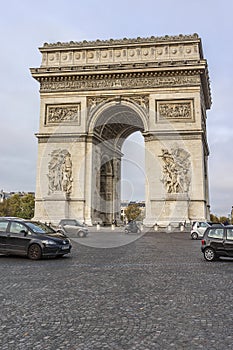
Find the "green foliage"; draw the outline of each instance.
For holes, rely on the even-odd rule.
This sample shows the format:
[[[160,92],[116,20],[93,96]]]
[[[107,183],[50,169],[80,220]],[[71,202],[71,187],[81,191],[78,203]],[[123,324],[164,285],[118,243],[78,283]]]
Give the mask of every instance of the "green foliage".
[[[132,204],[128,206],[125,210],[125,214],[128,220],[128,221],[135,220],[139,220],[141,212],[141,211],[138,205],[136,204]]]
[[[213,214],[210,214],[210,218],[211,222],[216,223],[224,223],[228,222],[230,225],[230,220],[225,216],[221,216],[219,217]]]
[[[221,223],[225,223],[228,222],[229,224],[229,219],[227,217],[223,216],[222,215],[219,219],[220,224]]]
[[[216,215],[212,214],[210,214],[210,221],[214,223],[219,223],[219,219]]]
[[[18,195],[20,194],[16,194],[14,195],[0,203],[0,216],[10,216],[22,218],[27,219],[31,219],[34,215],[34,196],[31,194],[27,194],[23,196]]]

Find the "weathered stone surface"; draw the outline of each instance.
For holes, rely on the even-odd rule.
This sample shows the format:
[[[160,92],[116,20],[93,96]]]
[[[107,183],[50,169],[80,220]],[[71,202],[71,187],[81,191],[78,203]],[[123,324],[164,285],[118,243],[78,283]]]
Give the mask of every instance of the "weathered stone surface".
[[[207,63],[203,56],[201,40],[197,35],[187,35],[101,41],[46,44],[40,49],[42,56],[41,67],[31,69],[32,76],[40,83],[41,102],[40,117],[40,128],[38,134],[38,162],[35,218],[56,222],[63,216],[74,217],[91,224],[95,221],[101,220],[107,223],[120,216],[121,147],[125,139],[135,131],[141,131],[145,140],[146,164],[146,213],[145,224],[151,226],[156,223],[165,224],[174,221],[204,220],[209,218],[208,172],[207,162],[209,153],[206,137],[206,110],[210,108],[211,102]],[[56,204],[51,197],[53,192],[49,187],[53,186],[55,173],[48,166],[52,155],[64,149],[69,154],[72,164],[68,195],[62,201],[62,195],[68,192],[61,185],[60,202]],[[188,162],[175,160],[172,164],[164,164],[162,159],[163,149],[174,156],[179,149],[188,156]],[[61,166],[60,176],[64,178],[68,175]]]

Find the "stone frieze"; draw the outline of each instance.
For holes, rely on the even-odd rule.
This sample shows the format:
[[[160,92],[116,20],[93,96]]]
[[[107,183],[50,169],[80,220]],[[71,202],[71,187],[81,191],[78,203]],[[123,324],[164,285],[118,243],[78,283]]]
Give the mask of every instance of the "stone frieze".
[[[139,89],[162,87],[187,86],[200,85],[200,79],[199,75],[170,76],[150,76],[146,77],[137,75],[129,78],[125,77],[120,78],[108,76],[106,78],[84,79],[80,79],[76,78],[72,79],[70,77],[62,79],[44,78],[40,78],[41,86],[41,92],[66,91],[89,90],[106,90],[113,89],[115,90],[133,88],[141,88]]]
[[[80,103],[78,104],[73,104],[53,105],[47,105],[46,108],[46,113],[45,124],[51,124],[70,123],[74,123],[78,125],[80,125],[80,112],[81,108]]]
[[[170,120],[171,121],[190,121],[190,122],[194,120],[193,105],[193,100],[180,100],[176,101],[172,100],[174,101],[156,101],[156,107],[157,117],[158,121]]]

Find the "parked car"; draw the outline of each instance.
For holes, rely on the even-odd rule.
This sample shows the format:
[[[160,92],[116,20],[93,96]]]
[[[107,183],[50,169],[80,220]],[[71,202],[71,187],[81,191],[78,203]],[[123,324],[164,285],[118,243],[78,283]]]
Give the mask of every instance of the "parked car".
[[[51,227],[39,222],[20,219],[8,218],[0,218],[0,253],[10,255],[21,255],[28,256],[28,258],[35,260],[48,256],[54,256],[52,257],[61,256],[70,253],[72,247],[69,238],[63,233],[57,232]]]
[[[204,234],[206,229],[211,226],[211,223],[209,222],[197,221],[193,223],[191,230],[191,238],[193,239],[197,239],[203,237]]]
[[[233,257],[233,225],[226,226],[220,225],[215,225],[206,229],[203,238],[201,242],[201,249],[204,255],[204,258],[208,261],[212,261],[217,259],[220,257]]]
[[[58,226],[59,228],[59,230],[63,231],[69,236],[76,237],[86,237],[88,234],[88,228],[83,224],[78,221],[79,220],[73,219],[61,219]]]

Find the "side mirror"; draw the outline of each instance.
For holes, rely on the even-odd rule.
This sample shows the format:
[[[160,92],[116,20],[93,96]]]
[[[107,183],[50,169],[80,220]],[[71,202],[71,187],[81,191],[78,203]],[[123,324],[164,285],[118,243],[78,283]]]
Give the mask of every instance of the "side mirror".
[[[197,225],[197,228],[201,227],[200,226],[199,222]]]

